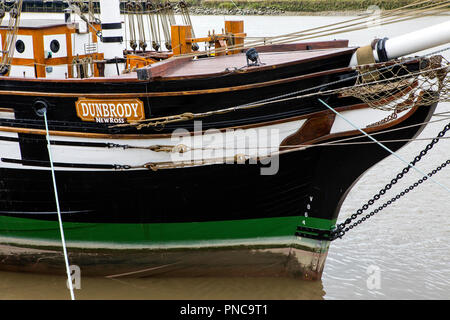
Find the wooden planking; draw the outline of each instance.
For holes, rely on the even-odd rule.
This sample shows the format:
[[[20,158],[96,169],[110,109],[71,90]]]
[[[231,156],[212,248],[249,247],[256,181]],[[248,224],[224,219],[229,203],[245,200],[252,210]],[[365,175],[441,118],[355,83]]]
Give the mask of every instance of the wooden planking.
[[[261,46],[256,47],[257,52],[284,52],[291,51],[308,50],[312,50],[334,48],[347,48],[349,41],[347,40],[335,40],[333,41],[325,41],[307,42],[288,44],[277,44]]]
[[[186,41],[187,39],[192,37],[191,32],[191,26],[187,25],[171,25],[171,43],[173,54],[176,55],[187,54],[192,52],[191,44]]]
[[[146,68],[149,74],[149,78],[161,80],[173,80],[167,76],[168,73],[178,70],[185,64],[192,61],[192,57],[182,57],[178,58],[173,57],[154,64]],[[55,82],[68,81],[73,82],[77,82],[81,81],[86,82],[103,82],[106,80],[110,82],[140,82],[143,80],[138,80],[136,75],[134,72],[132,75],[128,74],[122,75],[117,77],[81,79],[72,78],[64,79],[46,79],[46,81]],[[281,45],[275,45],[269,50],[291,51],[294,49],[305,48],[308,43],[302,43],[304,44]],[[340,44],[344,45],[347,41],[341,40],[334,41],[314,42],[317,46],[324,47],[332,47],[334,45],[339,46]],[[42,79],[26,78],[14,78],[10,77],[11,80],[17,79],[23,81],[42,81]],[[71,52],[72,47],[71,42],[72,44],[70,33],[67,33],[67,43]],[[219,74],[229,73],[223,71],[226,69],[225,65]],[[23,34],[31,33],[31,30],[27,30],[25,29]],[[248,72],[254,70],[254,67],[246,71]],[[245,58],[239,55],[244,62],[245,64]],[[172,79],[174,80],[178,79],[181,77],[176,77]],[[69,76],[71,73],[71,68],[69,68]],[[214,60],[216,58],[213,57],[208,59]],[[192,76],[193,79],[199,76]],[[228,58],[226,57],[221,57],[220,59]],[[0,30],[0,33],[5,31]],[[5,37],[3,36],[3,42]],[[28,64],[31,61],[27,61]],[[282,46],[277,48],[277,46]]]
[[[72,37],[72,33],[68,32],[67,34],[66,32],[66,38],[67,52],[67,56],[69,57],[73,57],[73,48]],[[71,78],[74,76],[73,71],[72,64],[70,61],[70,65],[68,68],[68,77]]]
[[[189,62],[194,63],[194,61],[200,61],[202,62],[208,60],[208,65],[221,63],[219,72],[224,71],[226,67],[230,66],[223,62],[229,60],[220,60],[214,57],[208,58],[204,58],[197,60],[193,60],[192,57],[183,57],[181,58],[173,58],[156,63],[148,68],[149,72],[150,78],[173,78],[170,74],[180,72],[182,67],[186,66]],[[315,49],[325,49],[330,48],[334,49],[339,48],[348,48],[348,40],[337,40],[335,41],[326,41],[312,42],[278,45],[270,45],[262,47],[258,47],[258,52],[277,52],[300,51],[305,51],[308,45],[314,46]],[[242,66],[242,60],[245,65],[245,58],[240,57],[234,60],[236,65]],[[208,73],[212,71],[207,65],[203,70],[204,73]],[[219,59],[223,59],[226,57],[222,57]],[[236,61],[240,61],[239,65]]]
[[[176,68],[181,66],[189,61],[193,60],[192,59],[191,57],[177,58],[173,57],[175,58],[170,58],[154,64],[147,68],[149,75],[150,78],[156,78],[161,77],[164,75],[168,72]]]
[[[38,29],[34,32],[33,36],[34,58],[36,64],[35,68],[36,72],[35,77],[40,78],[45,78],[46,76],[45,65],[44,42],[43,31],[39,29]],[[20,29],[19,32],[20,34]]]
[[[280,146],[292,146],[301,145],[327,135],[329,134],[333,125],[335,117],[335,114],[328,113],[320,116],[314,117],[310,117],[297,132],[283,140]]]
[[[155,97],[178,96],[221,93],[253,89],[282,84],[317,77],[339,73],[348,72],[353,69],[346,67],[348,68],[342,68],[319,72],[298,76],[277,80],[273,80],[265,82],[259,83],[213,89],[167,92],[132,93],[86,93],[82,94],[78,93],[55,93],[43,92],[21,91],[0,90],[0,95],[34,96],[45,97],[77,98],[81,96],[86,97],[122,98],[143,97]]]
[[[182,79],[199,78],[207,76],[215,76],[234,72],[233,69],[237,69],[241,73],[245,73],[269,70],[276,68],[319,60],[352,53],[357,49],[354,48],[335,48],[312,51],[305,50],[284,52],[269,52],[260,54],[261,66],[247,67],[246,58],[245,54],[237,54],[225,56],[218,58],[207,58],[195,60],[189,60],[177,68],[169,69],[162,76],[162,80],[175,80]]]

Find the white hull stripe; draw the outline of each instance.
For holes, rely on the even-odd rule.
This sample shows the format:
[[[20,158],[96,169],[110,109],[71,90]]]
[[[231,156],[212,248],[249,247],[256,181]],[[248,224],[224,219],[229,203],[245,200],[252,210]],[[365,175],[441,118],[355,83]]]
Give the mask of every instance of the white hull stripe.
[[[191,135],[184,129],[169,137],[146,139],[109,139],[60,136],[54,136],[51,142],[54,162],[57,170],[85,171],[137,169],[142,170],[147,170],[144,166],[149,163],[191,162],[241,156],[248,158],[265,157],[280,151],[280,144],[288,137],[296,133],[308,119],[304,119],[254,128],[224,131],[214,130],[208,130],[200,134]],[[2,150],[0,168],[50,170],[50,165],[47,161],[23,160],[21,155],[18,134],[6,132],[0,132],[0,150]],[[364,128],[372,123],[384,119],[391,112],[369,109],[344,111],[343,114],[354,121],[359,127]],[[330,134],[343,133],[353,130],[336,118],[332,128]],[[398,115],[397,121],[407,116],[410,112],[404,111]],[[159,146],[168,147],[162,152],[154,149]]]

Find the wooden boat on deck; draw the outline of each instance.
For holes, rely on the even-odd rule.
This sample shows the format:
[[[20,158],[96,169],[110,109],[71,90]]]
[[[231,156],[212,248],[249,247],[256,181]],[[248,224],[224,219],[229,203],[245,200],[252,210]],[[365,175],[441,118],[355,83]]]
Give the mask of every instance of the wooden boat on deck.
[[[256,47],[258,58],[254,64],[248,63],[249,51],[234,49],[227,54],[202,57],[183,56],[164,59],[161,53],[144,53],[133,62],[130,54],[119,58],[113,47],[121,47],[118,1],[108,1],[108,10],[101,16],[102,24],[89,27],[56,21],[38,24],[23,22],[18,31],[16,45],[22,40],[24,57],[16,53],[6,74],[0,77],[0,256],[2,269],[41,272],[64,272],[57,210],[51,172],[54,166],[61,215],[71,264],[79,265],[84,274],[121,275],[294,275],[312,279],[320,278],[341,205],[350,189],[364,172],[390,154],[375,144],[352,144],[329,147],[315,145],[350,137],[354,143],[370,141],[319,102],[318,97],[368,133],[377,133],[378,140],[397,140],[389,147],[395,152],[419,134],[434,111],[436,103],[419,107],[413,100],[407,108],[399,109],[394,120],[385,120],[392,112],[374,108],[355,96],[343,94],[339,89],[354,86],[360,74],[351,63],[359,50],[342,40]],[[387,99],[379,101],[383,106],[411,93],[415,84],[400,89],[384,88]],[[433,63],[430,59],[414,59],[401,66],[408,71],[416,71]],[[93,43],[82,41],[91,37],[98,48],[95,53],[82,55],[77,51]],[[186,36],[173,48],[190,46],[191,36]],[[7,37],[8,29],[1,28],[2,40]],[[380,59],[374,69],[387,66]],[[137,67],[124,73],[131,62]],[[173,26],[180,33],[189,29]],[[86,72],[93,76],[81,78],[77,77]],[[49,156],[48,142],[51,146],[52,160]],[[84,63],[73,64],[75,58]]]

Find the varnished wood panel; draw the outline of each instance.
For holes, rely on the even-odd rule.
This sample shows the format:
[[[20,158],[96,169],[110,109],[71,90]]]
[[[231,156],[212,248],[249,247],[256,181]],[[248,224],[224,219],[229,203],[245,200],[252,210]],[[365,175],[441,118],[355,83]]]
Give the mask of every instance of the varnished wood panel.
[[[280,146],[290,146],[301,145],[313,140],[324,136],[329,134],[333,125],[335,118],[335,114],[326,114],[320,116],[309,118],[296,133],[288,137],[282,142]]]

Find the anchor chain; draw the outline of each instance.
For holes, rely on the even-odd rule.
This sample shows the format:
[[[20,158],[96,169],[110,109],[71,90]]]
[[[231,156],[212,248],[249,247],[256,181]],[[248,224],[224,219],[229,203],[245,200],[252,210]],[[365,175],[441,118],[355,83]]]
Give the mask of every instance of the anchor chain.
[[[445,135],[450,129],[450,122],[444,128],[438,135],[438,136],[431,141],[414,159],[409,166],[406,167],[392,179],[390,183],[389,183],[375,195],[364,205],[342,223],[338,224],[335,229],[331,231],[329,240],[333,241],[338,238],[342,238],[347,232],[368,219],[384,209],[405,195],[430,178],[445,167],[450,164],[450,159],[440,165],[425,176],[377,208],[363,217],[358,219],[366,210],[378,200],[400,180],[408,173],[410,169],[418,163]]]

